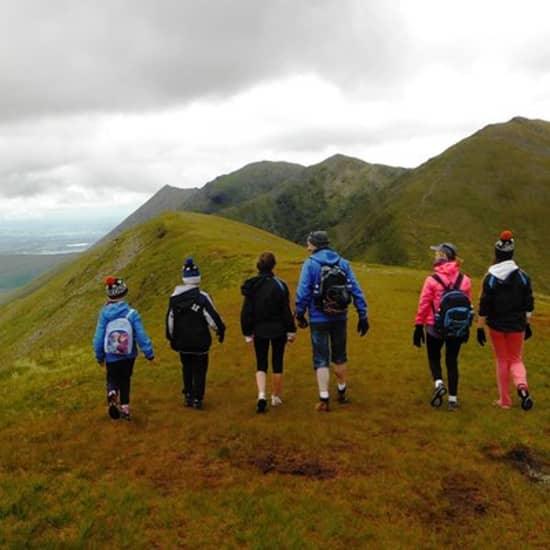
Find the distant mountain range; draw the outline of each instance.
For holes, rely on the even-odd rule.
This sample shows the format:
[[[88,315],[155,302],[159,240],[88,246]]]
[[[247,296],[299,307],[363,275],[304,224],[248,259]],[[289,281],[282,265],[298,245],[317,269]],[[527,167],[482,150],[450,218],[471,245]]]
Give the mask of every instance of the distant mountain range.
[[[550,284],[541,272],[549,273],[550,261],[541,252],[550,229],[547,212],[550,205],[550,122],[516,117],[506,123],[489,125],[413,170],[370,163],[338,154],[310,167],[281,162],[257,162],[217,178],[198,189],[163,188],[112,232],[109,237],[169,210],[182,210],[221,215],[247,223],[300,243],[312,228],[328,228],[334,246],[351,257],[381,263],[430,267],[429,245],[446,240],[455,243],[465,261],[465,269],[480,275],[492,261],[492,246],[502,228],[512,229],[517,237],[518,259],[527,270],[532,272],[541,289],[550,290]]]

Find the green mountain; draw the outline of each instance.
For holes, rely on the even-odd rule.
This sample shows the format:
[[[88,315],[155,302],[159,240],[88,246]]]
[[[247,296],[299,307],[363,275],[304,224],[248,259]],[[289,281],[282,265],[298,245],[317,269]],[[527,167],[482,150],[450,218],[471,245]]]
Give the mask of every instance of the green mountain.
[[[432,388],[424,352],[411,347],[412,318],[425,272],[355,263],[353,268],[368,297],[372,329],[364,339],[355,334],[355,314],[351,314],[348,342],[350,404],[321,415],[314,410],[317,396],[308,331],[299,331],[297,343],[287,348],[282,406],[257,416],[254,353],[239,333],[240,283],[253,273],[257,254],[266,249],[274,250],[278,257],[277,273],[294,292],[305,249],[254,227],[216,216],[172,212],[120,234],[115,240],[86,252],[0,309],[0,442],[0,547],[5,548],[185,548],[376,548],[487,547],[487,541],[540,548],[547,546],[546,522],[548,481],[550,473],[550,409],[545,405],[550,391],[547,344],[550,333],[550,302],[541,295],[533,322],[534,337],[524,346],[530,385],[536,404],[532,412],[498,410],[489,404],[496,393],[492,353],[470,341],[461,354],[460,412],[434,411],[428,403]],[[210,292],[228,327],[225,343],[212,345],[204,411],[182,407],[180,359],[164,340],[164,316],[169,294],[180,281],[180,266],[191,253],[202,271],[202,288]],[[106,414],[104,371],[95,363],[91,343],[98,312],[105,300],[102,278],[111,274],[123,275],[129,286],[128,302],[137,308],[154,343],[157,367],[138,358],[132,380],[132,422],[112,422]]]
[[[303,243],[311,228],[325,228],[331,231],[335,246],[343,246],[349,238],[349,229],[347,221],[356,210],[358,203],[365,204],[369,201],[376,203],[376,198],[388,184],[407,172],[406,169],[367,163],[361,160],[341,155],[335,155],[318,164],[306,168],[299,177],[291,181],[287,181],[265,193],[247,201],[242,202],[230,208],[219,210],[220,214],[267,230],[298,243]]]
[[[207,213],[216,213],[251,199],[257,196],[268,192],[283,182],[288,181],[295,181],[299,179],[304,170],[303,166],[296,164],[281,162],[262,161],[250,164],[232,173],[220,176],[208,183],[186,202],[184,206],[185,210]]]
[[[515,118],[506,123],[490,125],[458,143],[395,181],[387,188],[378,212],[365,205],[357,207],[357,213],[368,212],[368,216],[357,215],[353,218],[356,238],[350,240],[347,250],[354,257],[389,263],[426,267],[430,265],[429,245],[443,241],[453,242],[458,248],[466,270],[481,275],[492,261],[493,245],[502,229],[510,229],[516,234],[518,262],[531,274],[542,291],[549,292],[550,255],[546,254],[545,244],[550,231],[550,122]]]

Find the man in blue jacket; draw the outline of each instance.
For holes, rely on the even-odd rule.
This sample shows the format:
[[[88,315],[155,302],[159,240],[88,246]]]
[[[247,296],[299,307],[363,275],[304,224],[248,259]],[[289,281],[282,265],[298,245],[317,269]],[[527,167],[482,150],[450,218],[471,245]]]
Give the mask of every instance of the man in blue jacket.
[[[367,302],[348,262],[329,247],[329,240],[326,231],[314,231],[309,234],[307,241],[307,248],[312,254],[303,264],[296,294],[296,317],[299,328],[310,327],[313,352],[313,364],[316,374],[319,390],[320,400],[316,407],[318,411],[329,412],[329,384],[330,374],[329,367],[332,360],[338,385],[338,403],[348,403],[346,381],[347,357],[346,350],[347,322],[347,305],[352,299],[359,317],[357,329],[361,337],[368,333]],[[309,324],[305,316],[309,309]]]

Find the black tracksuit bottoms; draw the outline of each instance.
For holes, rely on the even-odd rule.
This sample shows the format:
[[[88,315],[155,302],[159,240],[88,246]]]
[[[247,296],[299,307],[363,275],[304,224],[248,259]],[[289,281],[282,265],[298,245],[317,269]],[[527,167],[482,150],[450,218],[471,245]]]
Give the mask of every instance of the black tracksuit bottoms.
[[[183,385],[183,389],[182,393],[188,398],[199,401],[203,400],[205,392],[206,377],[208,368],[208,353],[200,354],[180,353],[180,358],[182,366]]]
[[[428,333],[426,336],[426,342],[429,365],[434,381],[438,379],[442,379],[441,356],[441,349],[445,343],[445,361],[447,369],[449,394],[455,396],[457,395],[459,377],[458,368],[458,356],[462,342],[460,339],[442,339],[433,337]]]
[[[114,390],[120,392],[120,405],[128,405],[130,401],[130,388],[131,378],[135,361],[135,358],[112,362],[106,362],[106,373],[107,393]]]

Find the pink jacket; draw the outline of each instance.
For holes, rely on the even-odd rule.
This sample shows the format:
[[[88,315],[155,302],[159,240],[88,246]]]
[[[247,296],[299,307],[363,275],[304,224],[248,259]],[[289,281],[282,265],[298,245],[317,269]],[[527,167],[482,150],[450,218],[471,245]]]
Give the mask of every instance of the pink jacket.
[[[444,290],[443,286],[430,275],[425,280],[420,296],[419,303],[415,320],[415,324],[430,325],[434,325],[434,311],[438,310],[442,295]],[[434,270],[447,286],[452,286],[456,281],[460,272],[459,264],[454,261],[449,261],[435,266]],[[471,279],[464,274],[460,289],[465,292],[470,300],[472,300],[471,285]]]

